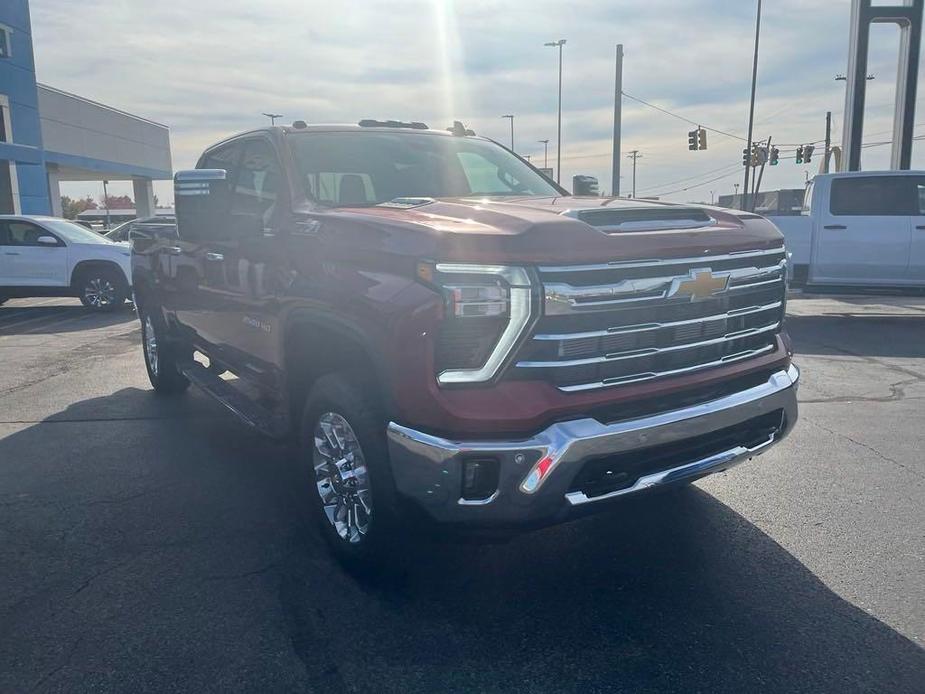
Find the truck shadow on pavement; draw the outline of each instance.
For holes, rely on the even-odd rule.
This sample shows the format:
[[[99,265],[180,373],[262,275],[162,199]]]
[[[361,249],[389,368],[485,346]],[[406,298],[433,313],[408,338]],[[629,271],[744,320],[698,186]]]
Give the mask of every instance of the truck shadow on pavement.
[[[130,303],[108,312],[101,312],[78,305],[11,307],[0,307],[0,336],[67,333],[91,329],[115,326],[137,319],[136,313]]]
[[[863,313],[807,315],[787,315],[786,326],[792,337],[797,358],[800,354],[874,357],[912,357],[925,358],[925,312],[919,315],[861,314]]]
[[[141,389],[127,388],[106,397],[87,399],[37,423],[0,424],[0,661],[0,690],[213,691],[596,691],[771,692],[922,691],[925,650],[833,592],[797,559],[741,515],[698,488],[626,503],[604,514],[533,533],[500,545],[438,544],[420,538],[408,541],[405,566],[396,578],[356,581],[331,560],[306,511],[305,483],[289,446],[262,440],[198,393],[167,401]]]

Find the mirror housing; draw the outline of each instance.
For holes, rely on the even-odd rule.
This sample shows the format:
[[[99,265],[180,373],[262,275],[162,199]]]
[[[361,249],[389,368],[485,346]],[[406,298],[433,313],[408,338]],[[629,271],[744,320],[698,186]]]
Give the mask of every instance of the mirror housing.
[[[39,244],[45,246],[58,246],[59,244],[58,240],[54,237],[49,235],[42,235],[37,238],[36,241]]]
[[[179,171],[174,175],[174,193],[178,236],[182,239],[190,240],[225,239],[230,238],[233,233],[228,224],[230,213],[230,194],[226,169],[194,169]]]

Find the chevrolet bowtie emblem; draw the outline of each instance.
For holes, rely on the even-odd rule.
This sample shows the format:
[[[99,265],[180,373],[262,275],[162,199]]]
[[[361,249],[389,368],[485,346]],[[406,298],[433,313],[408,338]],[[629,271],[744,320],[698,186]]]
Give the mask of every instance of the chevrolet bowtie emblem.
[[[688,278],[676,278],[669,296],[690,296],[692,301],[704,300],[726,290],[728,283],[729,275],[716,276],[709,269],[691,270]]]

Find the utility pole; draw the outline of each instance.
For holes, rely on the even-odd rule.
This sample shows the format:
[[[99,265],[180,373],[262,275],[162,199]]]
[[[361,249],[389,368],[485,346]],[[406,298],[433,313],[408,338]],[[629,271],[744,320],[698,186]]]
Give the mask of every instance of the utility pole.
[[[747,145],[750,153],[753,147],[753,131],[758,59],[761,12],[761,0],[757,0],[757,7],[752,76],[747,139]],[[742,210],[749,210],[751,202],[748,195],[749,183],[750,166],[746,165],[745,169],[743,191],[744,200]]]
[[[279,118],[282,118],[282,114],[270,113],[263,113],[261,114],[267,117],[271,120],[271,126],[275,126],[275,120]]]
[[[544,139],[537,142],[544,144],[544,168],[548,168],[548,147],[549,139]]]
[[[830,169],[831,143],[831,125],[832,115],[830,110],[826,114],[825,139],[825,147],[823,163],[823,173],[829,173]]]
[[[566,43],[566,39],[560,39],[554,42],[548,42],[543,45],[553,47],[558,47],[559,51],[558,70],[558,107],[557,130],[557,156],[556,183],[559,184],[561,175],[561,151],[562,147],[561,136],[562,110],[562,63],[563,55],[562,46]]]
[[[612,197],[618,197],[620,193],[621,136],[622,116],[622,83],[623,61],[623,45],[619,43],[616,48],[614,111],[612,158]]]
[[[514,115],[510,114],[500,116],[503,119],[510,119],[511,143],[511,151],[514,152]]]
[[[637,160],[642,157],[638,150],[632,150],[627,156],[627,158],[632,160],[633,164],[632,177],[632,197],[635,198],[636,196],[636,176]]]

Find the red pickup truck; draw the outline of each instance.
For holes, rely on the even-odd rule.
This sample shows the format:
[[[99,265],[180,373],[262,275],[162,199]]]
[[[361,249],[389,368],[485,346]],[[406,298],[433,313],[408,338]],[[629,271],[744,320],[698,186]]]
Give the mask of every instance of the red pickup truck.
[[[133,276],[147,370],[156,392],[177,394],[193,382],[256,428],[273,436],[298,435],[306,503],[313,506],[325,536],[341,559],[362,562],[382,557],[410,516],[473,531],[512,530],[559,522],[653,488],[684,483],[759,455],[784,438],[797,421],[796,391],[799,375],[784,328],[786,256],[781,235],[772,224],[754,214],[649,201],[571,196],[513,152],[460,126],[438,132],[418,123],[363,121],[359,125],[273,127],[237,135],[206,149],[196,168],[174,177],[179,238],[138,238],[133,245]]]

